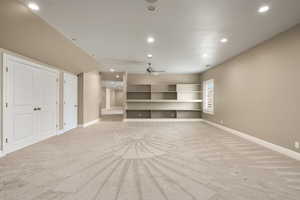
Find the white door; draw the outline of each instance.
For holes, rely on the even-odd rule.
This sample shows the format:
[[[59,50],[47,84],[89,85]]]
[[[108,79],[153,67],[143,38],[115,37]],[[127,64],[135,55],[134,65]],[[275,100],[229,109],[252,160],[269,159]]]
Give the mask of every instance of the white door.
[[[5,76],[5,97],[4,120],[4,149],[6,153],[11,152],[37,142],[41,139],[49,137],[56,134],[56,118],[57,109],[56,105],[57,97],[57,90],[56,73],[46,71],[29,62],[10,56],[6,56],[5,61],[7,69]],[[44,100],[48,97],[47,101]]]
[[[57,74],[52,72],[41,70],[40,69],[39,80],[39,88],[38,86],[40,96],[38,104],[39,105],[38,110],[38,118],[39,120],[38,125],[39,123],[38,131],[39,135],[37,136],[42,139],[46,137],[48,137],[56,133],[57,125],[57,108],[58,104],[57,99],[57,90],[58,86],[57,79]]]
[[[78,89],[78,80],[77,76],[68,73],[64,73],[64,130],[67,131],[77,127],[78,105],[78,95],[77,97]]]

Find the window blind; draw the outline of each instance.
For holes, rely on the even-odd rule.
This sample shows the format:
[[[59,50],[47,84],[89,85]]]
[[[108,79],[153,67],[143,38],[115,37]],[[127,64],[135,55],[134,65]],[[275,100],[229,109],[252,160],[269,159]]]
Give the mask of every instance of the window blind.
[[[203,112],[209,114],[214,114],[214,81],[215,80],[211,79],[203,82],[203,95],[204,93],[203,100]]]

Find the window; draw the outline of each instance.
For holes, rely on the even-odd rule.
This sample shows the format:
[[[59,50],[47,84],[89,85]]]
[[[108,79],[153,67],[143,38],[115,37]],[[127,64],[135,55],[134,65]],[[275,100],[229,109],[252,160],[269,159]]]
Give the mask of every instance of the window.
[[[214,79],[210,79],[203,82],[203,112],[209,114],[214,114]]]

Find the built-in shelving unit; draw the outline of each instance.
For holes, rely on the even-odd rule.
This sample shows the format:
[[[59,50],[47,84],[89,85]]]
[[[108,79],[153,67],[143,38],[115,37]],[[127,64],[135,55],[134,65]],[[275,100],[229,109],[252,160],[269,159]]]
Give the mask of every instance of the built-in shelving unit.
[[[127,95],[127,99],[126,112],[127,119],[201,119],[202,113],[202,89],[200,84],[167,84],[161,85],[139,84],[133,85],[128,85]]]

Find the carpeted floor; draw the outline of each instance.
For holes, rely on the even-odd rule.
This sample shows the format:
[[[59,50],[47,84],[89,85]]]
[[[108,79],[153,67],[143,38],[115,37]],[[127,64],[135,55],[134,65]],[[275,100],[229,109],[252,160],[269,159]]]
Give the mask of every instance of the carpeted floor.
[[[146,200],[300,200],[300,162],[293,160],[206,124],[200,122],[160,123],[156,122],[146,123],[101,122],[93,126],[83,129],[78,129],[29,147],[0,159],[0,200],[7,200]]]

